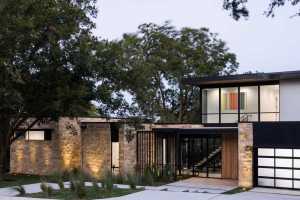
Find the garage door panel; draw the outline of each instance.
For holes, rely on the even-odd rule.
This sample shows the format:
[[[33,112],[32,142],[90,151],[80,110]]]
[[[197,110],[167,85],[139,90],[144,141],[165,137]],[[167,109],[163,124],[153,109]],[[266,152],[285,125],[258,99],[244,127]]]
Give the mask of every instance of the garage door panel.
[[[276,158],[275,163],[276,167],[281,167],[292,168],[293,166],[292,162],[293,163],[292,159],[288,159]]]
[[[258,168],[258,176],[263,177],[274,177],[274,169],[272,168]]]
[[[274,165],[274,158],[258,158],[258,166],[273,167]]]
[[[296,189],[300,189],[300,181],[294,181],[294,188]]]
[[[257,175],[256,180],[258,186],[279,188],[300,189],[300,149],[275,148],[258,148],[256,156],[256,162]]]
[[[293,155],[293,150],[291,149],[275,149],[275,156],[278,157],[292,157]]]
[[[292,188],[293,186],[293,182],[294,181],[290,180],[276,179],[275,182],[276,183],[275,187],[284,188]]]
[[[264,178],[258,178],[258,184],[259,186],[274,187],[274,179]]]
[[[276,169],[276,178],[291,178],[292,180],[293,176],[293,170],[289,169]]]
[[[300,159],[294,159],[294,168],[299,168],[300,170]]]
[[[270,148],[259,148],[258,151],[258,156],[274,156],[274,149]]]

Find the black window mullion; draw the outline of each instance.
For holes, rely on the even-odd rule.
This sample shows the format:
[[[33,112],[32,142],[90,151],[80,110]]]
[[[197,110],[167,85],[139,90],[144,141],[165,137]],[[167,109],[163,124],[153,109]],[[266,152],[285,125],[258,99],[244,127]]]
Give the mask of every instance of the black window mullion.
[[[219,123],[221,123],[221,88],[219,88]]]
[[[240,122],[240,103],[241,105],[240,98],[240,85],[238,88],[238,122]]]
[[[261,98],[260,94],[261,96],[260,89],[260,85],[258,85],[258,122],[262,121],[261,120],[261,99],[260,96]]]

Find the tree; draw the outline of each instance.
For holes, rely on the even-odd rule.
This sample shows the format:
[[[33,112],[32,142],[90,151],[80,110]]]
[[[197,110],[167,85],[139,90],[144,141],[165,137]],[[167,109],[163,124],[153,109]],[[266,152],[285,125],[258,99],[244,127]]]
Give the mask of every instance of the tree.
[[[137,33],[124,35],[123,39],[118,41],[122,49],[122,53],[118,59],[124,75],[122,84],[132,96],[133,104],[136,112],[142,116],[152,119],[154,121],[158,120],[161,122],[198,122],[199,117],[194,117],[199,114],[199,89],[197,88],[182,84],[182,78],[189,76],[201,76],[227,74],[235,72],[238,66],[235,55],[229,52],[224,41],[218,39],[217,34],[212,33],[206,28],[199,29],[185,28],[177,30],[167,22],[161,26],[152,23],[140,25]]]
[[[224,0],[223,7],[226,10],[230,11],[230,15],[236,20],[238,20],[242,17],[247,17],[249,16],[249,12],[247,8],[247,6],[248,0]],[[285,6],[288,4],[292,6],[296,6],[298,5],[300,1],[298,0],[269,0],[269,8],[266,10],[265,15],[269,17],[269,16],[274,17],[275,15],[275,9],[281,7]],[[294,16],[300,16],[300,11],[296,13],[295,12]]]
[[[97,38],[93,37],[91,31],[95,26],[92,20],[97,14],[94,0],[2,0],[0,6],[0,79],[0,174],[4,173],[8,165],[7,157],[11,143],[16,137],[15,132],[22,124],[23,133],[37,123],[42,123],[48,120],[55,120],[62,116],[76,116],[88,114],[93,108],[91,104],[92,100],[108,102],[112,94],[95,98],[102,84],[99,80],[103,79],[104,73],[99,73],[96,56],[100,44]],[[108,74],[107,81],[112,76]],[[105,91],[109,93],[113,91]]]

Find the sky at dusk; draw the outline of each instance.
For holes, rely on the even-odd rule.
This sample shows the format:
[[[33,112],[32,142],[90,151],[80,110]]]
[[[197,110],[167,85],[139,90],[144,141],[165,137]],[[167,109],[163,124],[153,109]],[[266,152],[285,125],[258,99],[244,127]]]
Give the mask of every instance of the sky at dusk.
[[[222,9],[223,0],[99,0],[98,3],[99,14],[96,20],[97,27],[94,33],[98,36],[107,39],[117,39],[121,38],[123,34],[137,31],[138,25],[151,22],[160,24],[169,19],[175,27],[180,28],[185,27],[198,28],[205,27],[209,28],[211,32],[218,33],[220,38],[227,42],[230,51],[237,55],[237,59],[240,64],[239,72],[254,71],[266,72],[294,70],[300,70],[300,17],[291,17],[298,9],[289,6],[278,9],[274,18],[268,18],[263,15],[268,6],[268,0],[250,0],[249,6],[250,16],[248,20],[243,19],[236,21],[230,17],[228,12]]]

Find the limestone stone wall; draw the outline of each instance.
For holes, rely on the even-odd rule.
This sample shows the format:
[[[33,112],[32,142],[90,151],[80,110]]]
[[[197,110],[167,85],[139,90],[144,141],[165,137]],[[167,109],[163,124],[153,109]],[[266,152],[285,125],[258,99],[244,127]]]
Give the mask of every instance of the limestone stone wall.
[[[81,139],[80,126],[78,123],[76,118],[71,119],[69,118],[60,118],[57,123],[52,123],[52,126],[46,128],[51,128],[53,129],[50,141],[28,141],[24,138],[20,138],[13,142],[11,146],[10,153],[10,173],[30,174],[43,175],[47,175],[51,174],[55,172],[69,170],[80,167],[81,159]],[[35,127],[38,128],[44,128],[42,127]]]
[[[53,173],[60,170],[60,165],[58,155],[58,148],[56,142],[58,140],[46,141],[26,141],[21,139],[14,142],[11,147],[10,171],[11,173],[22,174],[26,174],[47,175]],[[55,137],[57,136],[55,133]]]
[[[253,127],[252,123],[240,123],[238,128],[239,128],[238,142],[239,156],[238,154],[239,162],[239,186],[249,188],[253,187]]]
[[[82,149],[83,147],[82,156],[82,167],[85,172],[90,175],[94,177],[99,177],[103,176],[106,171],[111,169],[111,138],[110,123],[87,123],[82,130]]]
[[[128,125],[123,125],[119,130],[119,158],[120,174],[125,176],[125,175],[134,173],[135,171],[137,162],[136,159],[136,132],[133,128],[126,126]]]
[[[77,118],[69,118],[63,117],[65,118],[60,118],[58,122],[58,137],[59,139],[57,143],[59,149],[60,167],[62,171],[66,171],[70,170],[74,168],[80,168],[81,166],[81,132],[80,125]]]

